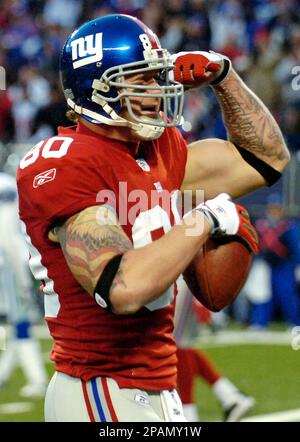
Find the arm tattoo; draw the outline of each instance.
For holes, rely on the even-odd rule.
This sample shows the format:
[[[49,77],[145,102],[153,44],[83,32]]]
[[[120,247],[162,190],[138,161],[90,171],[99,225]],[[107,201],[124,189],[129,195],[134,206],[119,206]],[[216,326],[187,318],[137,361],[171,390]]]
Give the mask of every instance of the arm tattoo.
[[[111,286],[111,290],[118,286],[122,286],[125,288],[127,288],[127,286],[124,280],[124,267],[126,264],[126,256],[123,256],[121,263],[117,272],[114,278]]]
[[[289,155],[281,132],[274,118],[266,107],[258,98],[242,81],[233,70],[226,80],[214,89],[221,108],[225,125],[231,142],[252,152],[262,159],[269,163],[273,160],[283,161],[288,159]]]
[[[132,244],[118,223],[115,215],[105,206],[95,206],[86,209],[70,218],[65,224],[57,229],[57,233],[63,253],[71,271],[80,284],[91,294],[92,294],[102,271],[110,259],[117,254],[123,253],[132,248]]]

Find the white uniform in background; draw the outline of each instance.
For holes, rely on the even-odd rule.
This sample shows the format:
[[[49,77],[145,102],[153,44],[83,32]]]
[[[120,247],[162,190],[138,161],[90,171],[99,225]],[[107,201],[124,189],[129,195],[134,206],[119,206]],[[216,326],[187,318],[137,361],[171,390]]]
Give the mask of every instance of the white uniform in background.
[[[14,327],[14,336],[5,343],[5,349],[0,350],[0,387],[6,385],[17,364],[23,370],[27,383],[19,392],[23,397],[37,397],[44,396],[47,383],[47,377],[38,342],[31,336],[29,315],[32,308],[32,281],[28,265],[28,253],[23,235],[21,231],[21,226],[18,216],[18,205],[15,179],[8,174],[0,173],[0,296],[1,312],[5,314],[9,323]]]

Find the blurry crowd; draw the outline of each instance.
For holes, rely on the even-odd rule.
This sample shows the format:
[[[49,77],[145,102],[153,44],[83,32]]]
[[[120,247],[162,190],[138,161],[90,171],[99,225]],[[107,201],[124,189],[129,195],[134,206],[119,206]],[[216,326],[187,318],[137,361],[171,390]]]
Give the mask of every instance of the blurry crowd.
[[[291,150],[296,151],[300,145],[300,92],[292,84],[300,86],[294,66],[300,66],[300,0],[164,0],[70,0],[0,0],[0,65],[5,67],[7,75],[7,91],[0,91],[0,141],[31,144],[54,133],[57,125],[69,124],[65,118],[66,108],[59,81],[58,70],[58,60],[60,51],[66,38],[77,25],[96,17],[111,13],[126,13],[138,16],[156,32],[164,46],[172,52],[183,50],[205,50],[212,49],[227,55],[232,59],[235,67],[249,85],[272,111],[283,130]],[[186,98],[185,117],[187,121],[184,127],[185,135],[189,140],[211,136],[226,137],[225,131],[218,106],[210,89],[206,88],[189,93]]]
[[[239,297],[233,312],[238,320],[248,323],[254,328],[264,329],[268,327],[273,320],[282,319],[290,328],[300,325],[300,281],[299,277],[300,263],[300,227],[299,220],[293,219],[287,216],[282,196],[278,193],[272,193],[267,197],[264,217],[256,220],[255,225],[260,238],[260,253],[255,259],[249,275],[248,280]]]

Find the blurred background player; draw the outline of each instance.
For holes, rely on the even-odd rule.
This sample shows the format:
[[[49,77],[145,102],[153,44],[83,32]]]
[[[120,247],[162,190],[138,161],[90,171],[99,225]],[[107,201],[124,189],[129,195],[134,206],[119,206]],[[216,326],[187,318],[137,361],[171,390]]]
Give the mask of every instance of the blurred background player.
[[[269,196],[266,211],[266,217],[257,221],[256,226],[260,237],[261,255],[269,267],[270,271],[267,275],[270,277],[271,293],[271,297],[265,302],[255,303],[252,310],[251,323],[252,327],[267,327],[273,318],[276,310],[280,311],[284,320],[288,323],[289,327],[300,325],[300,309],[299,298],[295,273],[296,268],[300,263],[300,229],[297,221],[286,217],[284,205],[280,194],[274,193]]]
[[[193,297],[186,285],[182,277],[177,281],[178,289],[178,294],[176,302],[175,319],[175,337],[177,344],[177,357],[178,361],[177,370],[178,391],[183,405],[184,413],[188,421],[201,421],[201,416],[198,415],[197,407],[195,403],[195,381],[200,378],[209,385],[220,404],[223,410],[224,416],[224,420],[228,422],[237,422],[251,410],[255,403],[255,399],[242,393],[235,385],[217,369],[215,365],[203,351],[190,346],[191,332],[191,322]],[[210,312],[203,307],[207,319],[209,320]]]
[[[21,388],[20,395],[24,397],[44,397],[47,381],[47,376],[37,340],[31,335],[30,312],[34,311],[32,295],[32,281],[27,263],[28,253],[21,230],[21,226],[18,218],[16,186],[14,178],[7,174],[0,172],[0,300],[6,311],[7,320],[13,327],[12,337],[7,341],[5,350],[0,352],[0,388],[6,385],[15,368],[19,365],[23,371],[27,384]]]

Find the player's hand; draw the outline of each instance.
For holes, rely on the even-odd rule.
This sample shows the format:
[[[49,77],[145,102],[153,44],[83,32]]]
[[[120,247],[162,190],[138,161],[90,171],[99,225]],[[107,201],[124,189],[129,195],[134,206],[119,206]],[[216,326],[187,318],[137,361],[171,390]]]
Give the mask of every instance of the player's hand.
[[[239,229],[240,219],[237,211],[236,206],[231,200],[230,196],[226,193],[222,193],[213,199],[205,201],[205,202],[198,205],[194,210],[202,212],[206,216],[212,227],[211,236],[216,236],[233,235],[237,234]]]
[[[214,85],[220,84],[226,77],[231,67],[231,63],[229,59],[221,54],[216,53],[212,51],[207,52],[205,51],[193,51],[191,52],[180,52],[171,56],[172,61],[174,65],[173,76],[174,74],[174,80],[179,82],[184,85],[185,90],[186,89],[204,86],[209,84]]]
[[[211,236],[236,235],[244,242],[253,253],[257,254],[259,250],[258,245],[258,236],[255,229],[251,224],[249,214],[245,208],[232,202],[228,194],[222,193],[215,198],[207,201],[197,206],[195,210],[202,212],[205,215],[212,226]]]

